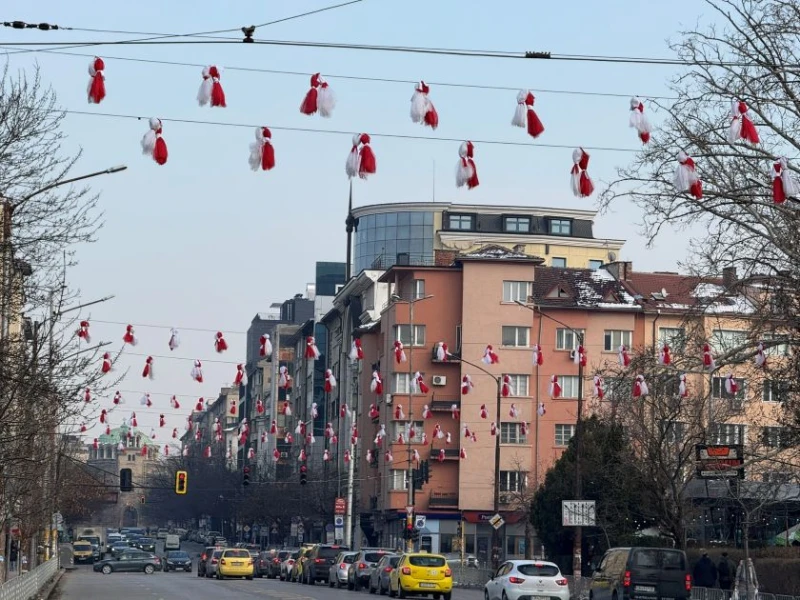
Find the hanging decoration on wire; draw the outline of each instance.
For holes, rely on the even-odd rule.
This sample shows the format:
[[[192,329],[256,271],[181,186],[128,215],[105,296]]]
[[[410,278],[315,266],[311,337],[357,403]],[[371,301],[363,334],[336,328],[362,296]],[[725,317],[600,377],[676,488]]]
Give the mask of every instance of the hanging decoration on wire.
[[[300,113],[310,116],[318,113],[322,117],[327,118],[331,117],[336,104],[336,99],[333,91],[327,82],[320,73],[316,73],[311,76],[310,83],[310,88],[301,104],[300,109]]]
[[[350,179],[357,176],[362,179],[367,179],[369,175],[375,174],[377,166],[375,154],[370,145],[371,139],[369,135],[365,133],[353,135],[352,144],[352,148],[348,156],[346,163],[346,173]]]
[[[105,80],[104,73],[105,67],[103,59],[96,57],[89,65],[88,70],[90,78],[87,91],[89,104],[100,104],[106,96]]]
[[[201,107],[208,105],[211,107],[226,107],[226,97],[220,81],[221,72],[216,65],[211,65],[203,68],[202,73],[203,80],[198,91],[197,97],[198,103]]]
[[[702,182],[696,172],[696,167],[692,158],[682,150],[677,155],[678,164],[675,171],[673,181],[676,191],[680,193],[688,193],[694,198],[698,200],[703,198]]]
[[[162,136],[162,123],[160,119],[154,117],[149,119],[149,130],[143,137],[141,141],[142,151],[145,156],[150,156],[157,164],[162,165],[166,164],[168,157],[168,152],[166,143]]]
[[[254,172],[259,170],[267,171],[275,167],[275,153],[271,138],[271,131],[266,127],[258,127],[255,131],[255,137],[256,141],[250,145],[249,165]]]
[[[537,138],[543,133],[545,128],[534,109],[535,95],[529,90],[521,90],[517,95],[517,105],[512,122],[513,126],[527,129],[527,133],[533,138]]]
[[[571,170],[571,184],[573,195],[580,198],[590,197],[594,191],[594,185],[588,173],[589,155],[583,148],[578,148],[573,151],[572,157],[573,161],[573,166]]]
[[[479,186],[479,181],[476,166],[474,159],[474,144],[470,141],[465,141],[460,145],[458,153],[459,155],[456,172],[456,184],[458,188],[466,186],[469,190]]]
[[[649,143],[651,136],[651,126],[644,111],[645,107],[640,98],[634,97],[630,101],[630,106],[629,127],[634,128],[643,144]]]
[[[415,87],[411,100],[411,105],[410,114],[412,122],[427,126],[434,130],[438,129],[439,117],[434,105],[429,98],[430,87],[424,81],[420,81]]]

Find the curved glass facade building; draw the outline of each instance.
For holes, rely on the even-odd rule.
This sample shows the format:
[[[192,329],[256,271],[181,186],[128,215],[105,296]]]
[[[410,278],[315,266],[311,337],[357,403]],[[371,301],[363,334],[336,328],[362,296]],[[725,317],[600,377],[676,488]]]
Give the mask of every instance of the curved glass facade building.
[[[433,264],[434,236],[434,212],[429,210],[414,211],[410,210],[401,210],[391,211],[391,204],[363,208],[383,210],[358,216],[359,209],[353,210],[359,220],[354,237],[354,273],[358,273],[365,269],[385,269],[407,260],[406,264]]]

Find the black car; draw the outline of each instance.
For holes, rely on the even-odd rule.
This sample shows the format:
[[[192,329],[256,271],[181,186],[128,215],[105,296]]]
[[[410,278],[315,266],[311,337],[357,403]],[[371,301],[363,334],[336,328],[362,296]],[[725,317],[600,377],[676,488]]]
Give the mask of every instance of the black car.
[[[304,583],[312,585],[317,581],[328,581],[330,566],[335,563],[336,558],[340,552],[348,550],[345,546],[336,545],[318,544],[311,549],[306,555],[306,559],[303,565],[303,571],[301,576]]]
[[[592,576],[589,594],[595,600],[606,600],[638,598],[671,598],[675,600],[688,600],[691,596],[692,581],[686,555],[682,550],[665,548],[635,547],[631,548],[612,548],[606,551]]]
[[[109,558],[96,562],[93,567],[94,572],[101,572],[105,574],[110,574],[114,572],[142,572],[149,574],[162,570],[162,566],[161,559],[153,554],[134,549],[131,549],[121,553],[118,558]]]
[[[136,547],[143,551],[148,552],[155,553],[156,549],[156,540],[153,538],[141,537],[136,542]]]
[[[164,572],[175,571],[180,570],[188,572],[192,572],[192,560],[188,553],[184,551],[168,551],[165,556],[164,563]]]

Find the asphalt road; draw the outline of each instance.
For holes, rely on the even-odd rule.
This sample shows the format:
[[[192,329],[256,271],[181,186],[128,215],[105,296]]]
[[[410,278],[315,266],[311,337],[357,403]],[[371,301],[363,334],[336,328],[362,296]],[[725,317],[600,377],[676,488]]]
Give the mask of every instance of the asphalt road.
[[[192,573],[169,573],[157,572],[152,575],[141,573],[115,573],[108,575],[92,572],[92,566],[81,566],[64,574],[59,585],[59,600],[86,600],[92,598],[111,598],[117,600],[218,600],[234,596],[238,599],[313,600],[341,600],[354,597],[379,598],[365,592],[332,589],[321,583],[313,586],[266,579],[220,581],[196,577],[196,563]],[[455,589],[453,595],[456,600],[481,600],[483,596],[482,590]],[[194,544],[184,544],[184,549],[193,556],[199,553],[200,547]]]

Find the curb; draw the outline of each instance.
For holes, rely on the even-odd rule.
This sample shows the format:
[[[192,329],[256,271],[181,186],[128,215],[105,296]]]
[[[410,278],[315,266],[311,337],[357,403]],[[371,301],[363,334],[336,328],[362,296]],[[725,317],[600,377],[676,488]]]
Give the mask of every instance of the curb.
[[[37,600],[48,600],[57,586],[65,572],[64,568],[59,570],[56,575],[55,574],[50,583],[41,591],[36,595]]]

